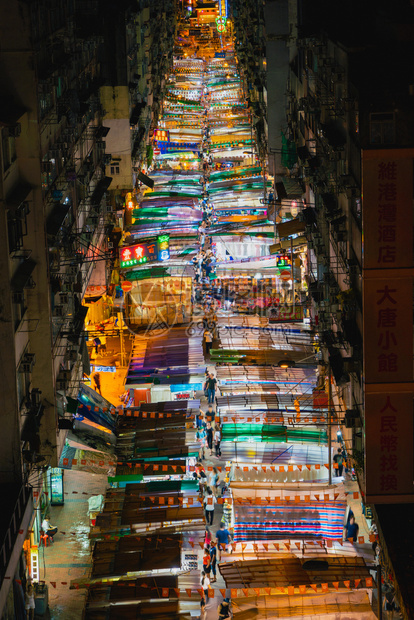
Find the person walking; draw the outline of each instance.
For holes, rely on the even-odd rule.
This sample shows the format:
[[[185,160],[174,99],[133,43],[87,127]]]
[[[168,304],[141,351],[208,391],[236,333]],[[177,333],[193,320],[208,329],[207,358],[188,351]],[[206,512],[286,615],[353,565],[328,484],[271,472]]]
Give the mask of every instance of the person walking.
[[[206,526],[205,531],[204,548],[210,548],[210,546],[212,542],[212,535],[210,530],[208,526]]]
[[[218,490],[220,482],[219,478],[219,474],[217,468],[213,466],[213,472],[211,476],[210,483],[210,487],[213,491],[214,494],[217,498],[218,494]]]
[[[200,602],[200,620],[206,620],[207,616],[206,613],[206,602],[204,598],[202,598]]]
[[[99,373],[95,373],[93,376],[94,384],[95,388],[94,386],[95,391],[96,391],[102,396],[100,379],[100,375]]]
[[[208,546],[204,548],[203,561],[203,570],[210,579],[211,565],[210,547]]]
[[[93,340],[93,345],[95,348],[95,356],[99,355],[98,354],[99,346],[101,345],[101,341],[99,337],[95,337]]]
[[[217,383],[217,379],[215,377],[213,373],[209,373],[209,376],[207,380],[207,394],[208,402],[209,404],[213,404],[215,400],[215,392]]]
[[[215,412],[212,404],[209,404],[206,412],[203,412],[200,408],[200,413],[204,415],[206,420],[211,423],[212,428],[214,429],[215,425]]]
[[[201,425],[196,432],[196,439],[199,444],[200,444],[199,455],[199,460],[204,460],[205,458],[205,448],[207,435],[206,428],[202,425]]]
[[[353,515],[351,518],[350,516],[349,522],[347,525],[347,532],[346,536],[347,540],[352,539],[355,543],[357,540],[359,530],[359,526],[355,521],[355,519]]]
[[[341,477],[343,473],[343,468],[344,460],[343,453],[341,448],[338,448],[337,454],[334,455],[333,459],[334,463],[335,475],[337,477]]]
[[[35,592],[32,584],[28,584],[25,596],[25,604],[26,616],[27,620],[34,620],[35,612]]]
[[[220,562],[221,556],[222,549],[226,550],[227,546],[231,541],[231,536],[229,531],[225,528],[225,524],[221,521],[219,530],[216,533],[216,542],[218,553],[218,559]]]
[[[198,481],[199,485],[200,500],[202,498],[204,494],[204,490],[206,486],[207,478],[204,468],[201,462],[197,462],[195,466],[195,471],[193,475]]]
[[[208,595],[208,591],[210,586],[210,580],[207,574],[206,574],[204,570],[201,572],[200,584],[204,592],[205,600],[207,603],[209,599]]]
[[[213,493],[211,488],[207,487],[206,491],[206,495],[204,501],[206,520],[207,525],[213,525],[215,505],[217,501],[216,497]]]
[[[213,338],[210,330],[207,327],[204,332],[204,339],[205,345],[206,357],[209,357],[212,345],[212,340]]]
[[[221,446],[220,448],[221,440],[221,430],[220,425],[217,424],[215,428],[214,437],[214,441],[216,457],[221,457]]]
[[[229,599],[224,599],[224,601],[222,601],[218,607],[218,620],[224,620],[231,617],[230,607],[229,603]]]
[[[203,249],[205,242],[206,235],[206,231],[207,225],[206,227],[206,222],[201,222],[201,223],[198,229],[199,241],[199,242],[201,249]]]
[[[216,573],[217,567],[216,569],[217,561],[217,550],[216,546],[214,542],[212,542],[210,546],[211,569],[212,574],[211,583],[216,582]]]
[[[206,435],[206,437],[207,445],[210,451],[210,456],[212,456],[213,444],[213,429],[210,422],[207,422]]]

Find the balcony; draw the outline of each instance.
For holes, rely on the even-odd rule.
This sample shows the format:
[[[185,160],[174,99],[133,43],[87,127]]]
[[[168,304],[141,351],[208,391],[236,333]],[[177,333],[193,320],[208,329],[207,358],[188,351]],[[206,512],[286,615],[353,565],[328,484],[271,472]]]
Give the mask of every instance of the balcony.
[[[33,513],[33,501],[32,488],[23,484],[19,488],[17,484],[4,484],[0,486],[2,498],[2,509],[0,515],[0,534],[1,538],[0,561],[0,617],[4,608],[8,593],[10,587],[19,561],[25,537],[30,524]]]

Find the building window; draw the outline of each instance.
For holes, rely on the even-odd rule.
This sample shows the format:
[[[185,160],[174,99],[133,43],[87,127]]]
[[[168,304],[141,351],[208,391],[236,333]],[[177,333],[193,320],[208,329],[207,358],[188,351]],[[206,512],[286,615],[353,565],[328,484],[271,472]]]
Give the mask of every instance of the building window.
[[[15,331],[17,331],[23,319],[27,309],[25,295],[24,291],[20,291],[18,292],[14,292],[12,296],[12,306],[13,316]]]
[[[31,381],[31,377],[30,372],[24,370],[20,365],[16,374],[17,386],[17,396],[18,400],[19,408],[23,406],[24,400],[28,397],[30,390]]]
[[[27,235],[27,215],[30,213],[27,201],[25,201],[16,209],[8,211],[7,218],[9,252],[12,253],[22,248],[23,246],[23,237]]]
[[[111,164],[110,169],[112,175],[118,175],[120,173],[120,169],[119,164]]]
[[[370,144],[391,144],[395,143],[395,118],[393,113],[372,113],[370,116]]]
[[[4,128],[1,133],[2,150],[3,158],[3,173],[7,170],[16,158],[15,138],[12,136],[10,136],[8,128]]]

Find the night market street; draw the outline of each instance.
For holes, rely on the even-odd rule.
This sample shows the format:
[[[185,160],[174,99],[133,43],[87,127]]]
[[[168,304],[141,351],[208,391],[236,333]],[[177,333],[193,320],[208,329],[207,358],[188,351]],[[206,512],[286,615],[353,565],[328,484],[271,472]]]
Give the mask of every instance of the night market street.
[[[0,620],[412,620],[414,616],[414,422],[413,409],[414,147],[414,73],[400,61],[414,54],[414,1],[343,3],[335,0],[68,0],[12,0],[0,4],[0,212],[0,291],[2,430],[0,438]]]

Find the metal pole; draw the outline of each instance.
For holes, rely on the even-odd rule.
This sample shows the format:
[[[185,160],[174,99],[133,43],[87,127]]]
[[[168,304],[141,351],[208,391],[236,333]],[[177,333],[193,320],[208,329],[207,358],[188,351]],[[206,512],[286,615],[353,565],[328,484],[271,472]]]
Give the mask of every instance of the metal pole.
[[[123,329],[124,328],[120,327],[120,343],[121,361],[121,367],[125,366],[124,365],[124,352],[123,333]]]
[[[382,620],[383,616],[382,609],[382,575],[381,566],[380,563],[377,567],[377,593],[378,601],[377,599],[378,620]]]
[[[333,484],[332,483],[332,436],[331,432],[332,416],[332,391],[331,380],[332,376],[331,367],[330,363],[328,361],[328,425],[327,423],[328,429],[328,458],[329,470],[328,468],[329,474],[329,485]]]

